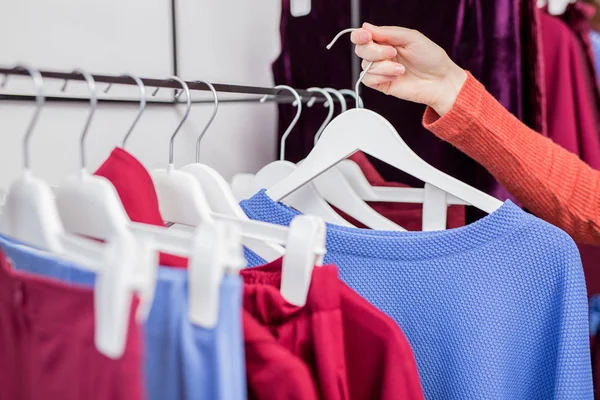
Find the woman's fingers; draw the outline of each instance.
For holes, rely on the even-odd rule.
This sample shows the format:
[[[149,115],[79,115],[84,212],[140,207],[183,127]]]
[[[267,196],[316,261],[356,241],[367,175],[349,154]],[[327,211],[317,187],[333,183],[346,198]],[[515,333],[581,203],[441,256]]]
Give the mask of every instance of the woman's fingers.
[[[381,45],[371,41],[366,44],[362,44],[356,45],[355,49],[355,53],[360,57],[366,60],[373,61],[380,61],[389,59],[394,57],[398,54],[394,47],[387,45]]]
[[[376,89],[383,84],[389,83],[395,80],[398,76],[392,76],[376,75],[367,73],[365,77],[361,81],[365,86]]]
[[[369,69],[368,73],[371,74],[388,76],[392,77],[396,77],[402,75],[405,71],[405,67],[401,64],[391,61],[387,60],[383,61],[374,62],[372,66]],[[369,66],[370,62],[366,60],[362,60],[362,69],[365,70]]]
[[[378,42],[383,42],[395,46],[400,46],[405,47],[421,40],[425,37],[420,32],[411,29],[400,27],[376,26],[365,22],[361,31],[366,31],[371,35],[371,39]]]
[[[359,45],[366,44],[371,41],[372,37],[370,32],[366,30],[361,28],[362,29],[357,29],[351,32],[351,40],[353,44]]]

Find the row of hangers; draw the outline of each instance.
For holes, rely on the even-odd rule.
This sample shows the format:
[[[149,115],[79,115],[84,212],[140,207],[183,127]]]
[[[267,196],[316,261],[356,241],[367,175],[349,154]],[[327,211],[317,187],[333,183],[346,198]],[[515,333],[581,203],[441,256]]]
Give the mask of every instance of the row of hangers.
[[[244,245],[268,262],[283,256],[281,293],[289,303],[300,306],[305,303],[313,267],[322,263],[325,250],[325,220],[331,222],[334,217],[321,202],[321,211],[314,204],[312,183],[327,201],[354,216],[364,212],[363,206],[346,206],[347,197],[341,186],[352,189],[362,202],[384,199],[406,202],[422,199],[425,207],[434,196],[444,209],[454,202],[471,205],[489,213],[502,206],[500,201],[435,169],[420,158],[409,148],[389,122],[375,112],[362,108],[358,88],[367,68],[355,85],[357,108],[345,110],[333,120],[333,100],[329,94],[336,91],[314,88],[310,90],[324,94],[331,112],[316,136],[314,149],[298,166],[284,161],[285,138],[290,134],[302,111],[302,100],[291,87],[277,87],[292,91],[296,99],[297,115],[283,138],[281,160],[268,165],[256,175],[256,182],[275,201],[288,201],[301,211],[306,208],[306,215],[295,218],[289,228],[251,220],[245,215],[227,182],[213,169],[199,162],[200,142],[217,114],[219,97],[210,82],[204,82],[212,91],[215,110],[197,140],[196,162],[179,169],[174,166],[173,149],[175,137],[191,112],[191,95],[187,83],[176,76],[170,77],[183,87],[175,96],[186,95],[186,111],[170,138],[169,161],[166,168],[150,171],[157,194],[161,214],[165,222],[192,227],[192,232],[132,222],[128,217],[114,187],[107,179],[90,174],[86,169],[85,140],[97,106],[96,88],[93,76],[84,71],[76,70],[87,82],[90,95],[90,110],[80,138],[80,171],[64,180],[54,193],[46,183],[32,174],[29,162],[29,142],[44,103],[43,82],[40,72],[29,67],[18,66],[30,74],[36,88],[36,108],[23,139],[24,169],[22,176],[11,184],[0,217],[0,233],[35,247],[40,251],[75,263],[96,272],[95,301],[96,326],[95,339],[98,350],[110,357],[118,357],[123,353],[132,296],[137,293],[145,306],[140,308],[137,317],[143,318],[148,312],[156,282],[158,251],[189,257],[190,320],[200,325],[210,327],[216,324],[218,312],[218,289],[224,273],[235,273],[245,265],[242,250]],[[362,151],[395,167],[425,182],[426,188],[382,192],[372,188],[353,166],[341,162],[357,151]],[[140,108],[122,143],[124,147],[145,108],[145,87],[139,78],[125,74],[137,83],[140,94]],[[339,32],[328,48],[342,35],[352,29]],[[401,227],[385,226],[393,231]],[[345,224],[338,217],[333,222]],[[88,238],[103,239],[99,243]]]
[[[325,227],[322,219],[311,216],[295,218],[289,228],[250,220],[243,212],[223,177],[206,165],[199,163],[199,147],[202,139],[215,117],[218,109],[218,96],[212,84],[204,82],[211,90],[214,98],[214,112],[197,140],[196,162],[176,170],[173,161],[174,139],[191,112],[191,95],[188,85],[178,77],[170,77],[183,87],[177,95],[186,94],[186,110],[170,139],[169,163],[166,168],[150,172],[157,194],[161,214],[166,222],[180,224],[194,228],[191,232],[133,222],[129,219],[114,187],[107,179],[92,175],[86,170],[85,140],[97,106],[96,86],[92,74],[79,70],[73,71],[85,77],[90,95],[89,111],[80,139],[80,171],[66,178],[54,191],[44,181],[34,176],[30,168],[29,142],[45,101],[43,80],[39,71],[26,66],[17,66],[14,70],[25,70],[32,77],[36,91],[36,109],[23,138],[24,168],[22,176],[11,184],[0,214],[0,233],[34,248],[38,251],[79,265],[96,273],[95,300],[95,339],[98,350],[107,356],[115,358],[121,356],[124,350],[131,301],[134,294],[138,294],[142,305],[135,316],[143,320],[149,311],[157,278],[158,252],[188,257],[189,309],[191,321],[203,327],[214,327],[217,322],[220,283],[225,273],[235,273],[246,264],[243,254],[243,245],[268,262],[283,257],[281,293],[288,302],[300,306],[305,303],[313,267],[321,264],[325,250]],[[123,148],[145,109],[145,88],[140,78],[124,73],[137,83],[140,94],[140,108],[122,143]],[[7,74],[1,86],[6,86]]]

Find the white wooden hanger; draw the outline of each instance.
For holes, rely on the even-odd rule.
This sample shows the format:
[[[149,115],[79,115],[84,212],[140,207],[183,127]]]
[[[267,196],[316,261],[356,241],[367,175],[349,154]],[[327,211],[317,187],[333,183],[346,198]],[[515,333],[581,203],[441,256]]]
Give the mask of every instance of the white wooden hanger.
[[[280,201],[313,179],[356,152],[360,150],[446,192],[451,194],[486,212],[491,213],[501,206],[502,202],[436,169],[417,156],[402,139],[394,128],[386,119],[374,112],[366,109],[355,108],[344,113],[333,120],[325,129],[319,141],[313,150],[299,167],[289,177],[267,190],[267,194],[275,201]],[[358,96],[358,89],[363,77],[370,67],[370,65],[362,74],[356,85],[356,91]]]
[[[200,143],[214,119],[218,111],[218,97],[213,85],[209,82],[203,81],[199,81],[208,86],[212,93],[215,102],[213,112],[209,120],[201,132],[196,143],[196,162],[183,167],[181,171],[188,173],[195,178],[200,185],[212,212],[217,214],[221,214],[235,218],[250,223],[250,220],[243,211],[225,179],[216,171],[207,165],[200,163]],[[282,256],[286,251],[279,245],[246,237],[242,241],[244,245],[266,261],[272,261]]]
[[[250,192],[255,193],[262,189],[269,188],[287,176],[296,169],[296,165],[288,161],[285,161],[285,143],[300,117],[302,110],[302,104],[299,94],[292,88],[285,85],[279,85],[274,88],[288,90],[293,94],[296,99],[295,104],[297,108],[296,116],[284,133],[281,140],[280,160],[270,163],[264,167],[255,175],[253,183],[253,188]],[[289,197],[285,199],[284,203],[305,214],[319,216],[329,223],[346,226],[351,226],[348,222],[339,215],[319,194],[317,190],[311,183],[302,188]],[[266,100],[266,96],[261,100]]]
[[[152,266],[152,254],[149,250],[144,254],[146,263],[140,257],[135,241],[126,233],[114,236],[105,244],[74,236],[65,233],[50,187],[43,181],[33,176],[29,168],[29,146],[30,138],[44,102],[42,77],[39,71],[26,67],[20,66],[16,69],[25,69],[32,77],[36,87],[36,110],[24,138],[24,176],[13,183],[0,219],[0,232],[6,235],[89,269],[97,273],[96,287],[94,291],[95,325],[95,341],[97,349],[107,357],[118,358],[123,354],[128,324],[131,300],[134,292],[141,293],[145,301],[150,301],[153,293],[153,274],[156,262]]]
[[[372,229],[402,231],[404,229],[380,214],[368,205],[365,201],[361,199],[353,189],[341,171],[335,166],[314,179],[313,182],[319,193],[328,203],[352,217],[364,225]],[[309,88],[308,91],[316,91],[322,93],[327,100],[325,104],[329,104],[329,112],[327,117],[315,135],[314,142],[316,144],[322,132],[333,117],[334,107],[332,97],[324,89],[314,88]],[[309,100],[308,107],[311,104]]]

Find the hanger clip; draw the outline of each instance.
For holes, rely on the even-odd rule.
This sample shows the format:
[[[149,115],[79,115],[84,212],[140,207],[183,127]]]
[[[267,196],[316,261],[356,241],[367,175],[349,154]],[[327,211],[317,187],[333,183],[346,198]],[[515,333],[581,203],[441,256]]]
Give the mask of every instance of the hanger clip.
[[[326,230],[324,221],[318,217],[305,215],[301,215],[293,219],[290,226],[286,248],[286,253],[283,259],[282,277],[280,290],[283,297],[290,303],[297,306],[305,306],[312,276],[312,272],[315,265],[319,266],[322,265],[325,252],[325,234]]]

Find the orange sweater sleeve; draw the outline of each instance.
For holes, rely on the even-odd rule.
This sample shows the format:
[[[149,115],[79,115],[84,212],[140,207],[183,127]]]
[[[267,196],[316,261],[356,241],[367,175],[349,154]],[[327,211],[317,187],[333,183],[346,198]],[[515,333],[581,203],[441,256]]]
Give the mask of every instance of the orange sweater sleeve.
[[[577,242],[600,245],[600,172],[591,168],[576,156],[529,128],[512,115],[488,93],[476,79],[469,75],[451,111],[440,117],[431,107],[426,110],[423,120],[424,126],[440,138],[450,143],[481,164],[528,209],[541,218],[561,228],[571,235]]]

